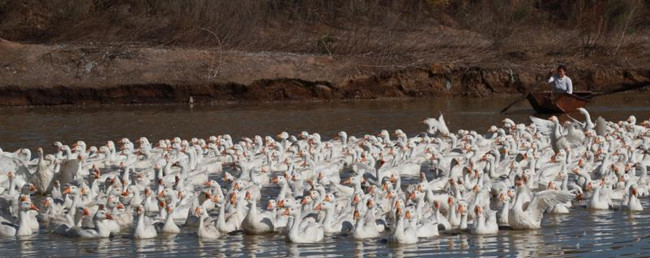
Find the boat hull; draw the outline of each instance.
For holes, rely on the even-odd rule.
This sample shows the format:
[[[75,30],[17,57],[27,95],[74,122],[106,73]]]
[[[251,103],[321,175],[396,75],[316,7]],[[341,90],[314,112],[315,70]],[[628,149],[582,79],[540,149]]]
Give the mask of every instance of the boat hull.
[[[552,92],[536,92],[528,94],[527,98],[534,110],[539,113],[566,113],[575,111],[575,110],[588,104],[591,100],[589,97],[593,92],[574,92],[573,94]]]

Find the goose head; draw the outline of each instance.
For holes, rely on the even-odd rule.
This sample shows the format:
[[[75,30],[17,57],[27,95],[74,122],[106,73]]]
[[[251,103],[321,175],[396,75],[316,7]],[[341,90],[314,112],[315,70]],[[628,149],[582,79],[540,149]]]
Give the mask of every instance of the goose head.
[[[99,209],[95,214],[94,219],[99,221],[106,220],[106,219],[110,220],[114,219],[113,215],[102,209]]]
[[[270,211],[276,208],[277,206],[277,204],[275,200],[273,199],[271,199],[267,201],[266,209]]]

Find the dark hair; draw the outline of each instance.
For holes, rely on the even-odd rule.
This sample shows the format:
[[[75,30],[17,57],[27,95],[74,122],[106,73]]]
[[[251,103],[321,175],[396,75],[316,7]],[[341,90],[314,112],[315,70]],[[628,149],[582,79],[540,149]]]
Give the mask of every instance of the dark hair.
[[[557,70],[561,70],[560,69],[566,72],[567,71],[566,66],[561,64],[561,66],[560,64],[557,68]]]

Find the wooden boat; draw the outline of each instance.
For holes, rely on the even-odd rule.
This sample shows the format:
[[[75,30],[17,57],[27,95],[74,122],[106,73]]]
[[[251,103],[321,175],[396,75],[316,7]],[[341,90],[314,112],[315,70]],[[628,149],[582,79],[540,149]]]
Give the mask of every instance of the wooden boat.
[[[566,113],[575,111],[575,110],[588,104],[591,100],[592,92],[588,91],[573,92],[573,94],[565,93],[560,93],[547,91],[545,92],[531,92],[526,97],[536,112],[541,113]]]

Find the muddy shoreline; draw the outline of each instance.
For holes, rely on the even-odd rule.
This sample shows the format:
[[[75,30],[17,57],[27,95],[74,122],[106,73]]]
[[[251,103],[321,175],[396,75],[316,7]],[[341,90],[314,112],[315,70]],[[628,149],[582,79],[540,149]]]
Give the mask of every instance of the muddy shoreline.
[[[412,68],[389,72],[383,72],[338,83],[327,81],[314,81],[295,78],[260,79],[247,84],[231,82],[216,82],[212,83],[198,82],[138,83],[87,87],[59,85],[34,85],[30,86],[4,85],[0,86],[0,106],[52,105],[109,104],[183,103],[192,100],[196,103],[263,102],[296,101],[329,101],[359,99],[399,99],[453,96],[484,97],[498,95],[511,95],[518,94],[528,88],[544,89],[543,84],[535,83],[541,80],[541,75],[514,71],[510,69],[485,69],[478,67],[458,67],[454,69],[441,69],[434,66],[430,68]],[[605,91],[621,87],[632,87],[650,84],[650,70],[610,70],[605,71],[593,70],[582,70],[572,75],[575,90]],[[643,94],[648,94],[647,90],[639,90]]]
[[[366,99],[403,99],[453,96],[486,97],[498,95],[516,95],[528,89],[543,89],[548,70],[560,61],[549,59],[523,61],[501,60],[455,63],[437,59],[419,59],[415,56],[338,56],[269,52],[223,51],[216,49],[166,48],[134,46],[96,46],[23,44],[0,39],[0,106],[173,103],[185,103],[192,99],[196,103],[269,102],[298,101],[328,101]],[[568,74],[572,78],[575,90],[605,91],[622,87],[634,87],[650,84],[650,68],[629,66],[610,66],[567,62],[571,65]],[[639,92],[647,95],[647,89]]]

